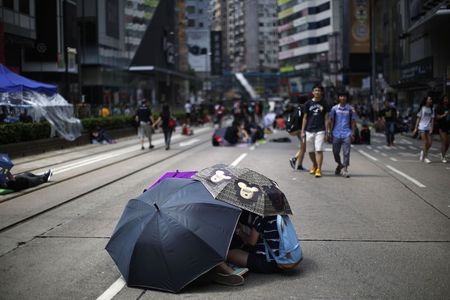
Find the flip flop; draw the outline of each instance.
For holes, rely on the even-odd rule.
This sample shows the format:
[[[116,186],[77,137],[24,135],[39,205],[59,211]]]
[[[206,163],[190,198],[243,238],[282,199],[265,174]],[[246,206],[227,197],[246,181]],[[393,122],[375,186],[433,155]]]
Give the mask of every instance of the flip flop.
[[[230,286],[238,286],[243,284],[244,282],[244,278],[240,275],[232,273],[233,274],[215,273],[213,279],[214,282],[225,285]]]

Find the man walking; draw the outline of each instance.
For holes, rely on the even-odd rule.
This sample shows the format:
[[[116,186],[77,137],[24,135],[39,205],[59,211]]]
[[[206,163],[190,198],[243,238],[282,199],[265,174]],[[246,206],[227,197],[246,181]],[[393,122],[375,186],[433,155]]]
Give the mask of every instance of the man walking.
[[[351,143],[355,138],[355,133],[356,127],[355,116],[356,114],[352,106],[347,103],[348,95],[346,92],[338,92],[338,97],[339,103],[332,107],[330,114],[330,129],[332,133],[332,145],[334,157],[337,164],[335,172],[336,175],[340,175],[349,178],[348,165],[349,167]],[[343,162],[342,164],[340,155],[341,147],[343,150]]]
[[[322,176],[321,171],[322,167],[325,133],[327,128],[328,108],[324,100],[322,99],[323,95],[323,86],[316,84],[313,89],[313,99],[307,101],[305,105],[301,136],[302,138],[306,137],[306,149],[308,150],[310,158],[313,164],[312,168],[310,170],[310,174],[314,175],[317,179]]]
[[[381,120],[383,121],[385,127],[386,143],[388,147],[393,146],[394,146],[394,141],[395,127],[397,120],[397,111],[394,106],[392,106],[387,99],[384,103],[385,107],[381,110],[380,115]]]
[[[141,141],[141,150],[144,150],[144,143],[145,137],[147,137],[149,141],[149,149],[150,149],[154,148],[154,144],[153,146],[151,142],[152,140],[152,125],[154,121],[153,118],[152,113],[150,109],[147,105],[146,101],[145,99],[141,101],[141,104],[138,109],[136,113],[135,119],[138,125],[138,136],[140,137]]]

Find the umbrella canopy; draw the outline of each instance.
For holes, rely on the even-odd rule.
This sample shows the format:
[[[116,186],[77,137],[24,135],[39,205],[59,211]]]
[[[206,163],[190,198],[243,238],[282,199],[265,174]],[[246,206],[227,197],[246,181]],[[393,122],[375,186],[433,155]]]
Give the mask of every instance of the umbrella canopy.
[[[19,75],[13,72],[4,66],[5,65],[0,64],[0,93],[7,92],[12,92],[21,91],[25,89],[30,90],[42,92],[49,94],[57,94],[57,87],[53,85],[43,83],[35,81]]]
[[[150,288],[173,292],[177,292],[192,281],[225,260],[228,250],[241,210],[234,206],[214,199],[200,182],[190,179],[166,179],[153,188],[145,192],[135,199],[129,201],[107,245],[106,249],[115,262],[126,281],[128,286]]]
[[[169,178],[191,178],[197,171],[181,171],[176,170],[175,172],[167,172],[160,177],[153,183],[147,188],[147,190],[152,188],[157,185],[163,180]]]
[[[231,167],[220,164],[199,171],[193,178],[201,181],[211,194],[217,199],[224,201],[261,216],[293,214],[289,204],[284,194],[279,188],[276,182],[257,172],[247,168],[241,168]]]
[[[0,168],[2,168],[6,170],[10,170],[14,165],[12,161],[10,159],[8,155],[9,154],[1,153],[0,154]]]

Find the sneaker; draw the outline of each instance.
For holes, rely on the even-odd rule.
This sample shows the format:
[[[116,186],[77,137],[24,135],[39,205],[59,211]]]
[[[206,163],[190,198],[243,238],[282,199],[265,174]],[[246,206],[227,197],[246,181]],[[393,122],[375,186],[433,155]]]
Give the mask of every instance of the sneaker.
[[[342,171],[343,166],[339,164],[336,168],[335,171],[335,175],[340,175],[341,173],[341,169]]]
[[[296,169],[301,171],[305,170],[303,166],[300,164],[299,164]]]
[[[44,182],[48,182],[49,181],[53,174],[52,170],[50,169],[45,173],[44,174]]]
[[[294,169],[295,171],[295,167],[296,161],[297,161],[295,157],[291,157],[293,158],[289,159],[289,162],[293,170]]]
[[[424,158],[424,162],[428,164],[431,163],[431,160],[427,158]]]
[[[349,172],[344,170],[342,170],[341,175],[346,178],[349,178],[350,176]]]
[[[144,146],[141,146],[141,150],[144,150],[145,149]]]
[[[213,277],[213,281],[220,284],[230,286],[235,286],[242,285],[244,282],[244,278],[240,275],[234,273],[230,274],[219,273],[215,273]]]
[[[153,149],[154,147],[154,145],[149,145],[149,149]]]
[[[314,175],[316,171],[318,168],[314,167],[312,167],[309,172],[311,175]]]
[[[442,163],[447,163],[447,160],[446,156],[445,156],[441,154],[441,159]]]
[[[316,178],[322,177],[321,170],[318,168],[316,169],[314,174]]]
[[[422,150],[420,153],[420,161],[424,161],[424,153]]]
[[[239,275],[242,276],[248,272],[249,270],[248,268],[242,267],[233,267],[233,274]]]

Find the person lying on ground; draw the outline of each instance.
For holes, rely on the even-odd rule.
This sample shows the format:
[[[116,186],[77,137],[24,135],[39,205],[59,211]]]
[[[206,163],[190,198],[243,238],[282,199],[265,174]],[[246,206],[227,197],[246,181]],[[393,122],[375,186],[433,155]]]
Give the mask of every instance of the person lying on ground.
[[[41,175],[36,175],[30,172],[22,173],[17,175],[13,175],[9,170],[5,172],[5,176],[0,176],[0,187],[7,189],[13,190],[14,191],[18,191],[37,186],[44,183],[48,182],[53,174],[51,168],[47,172]]]

